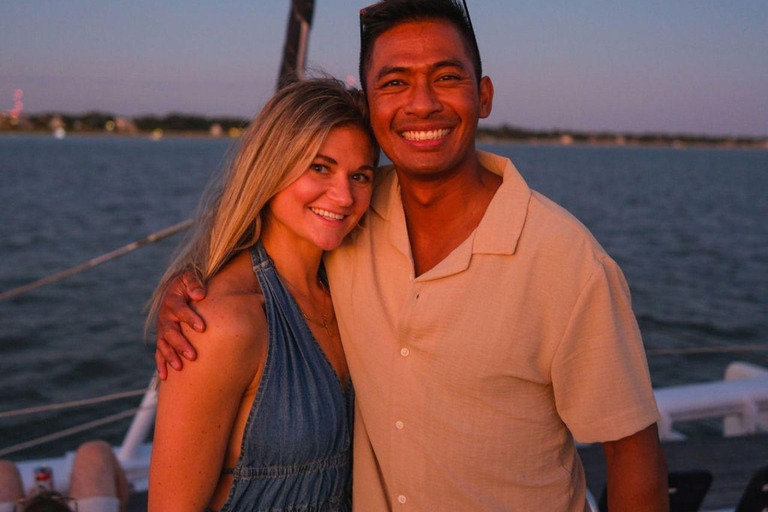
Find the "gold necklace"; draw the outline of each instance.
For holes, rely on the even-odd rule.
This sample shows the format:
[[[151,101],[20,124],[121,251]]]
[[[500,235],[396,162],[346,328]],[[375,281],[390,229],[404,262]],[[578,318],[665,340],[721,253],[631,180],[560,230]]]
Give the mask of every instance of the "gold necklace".
[[[331,314],[327,315],[321,312],[322,321],[318,320],[307,315],[301,305],[296,301],[299,310],[306,321],[322,327],[330,339],[334,337],[331,327],[335,324],[335,311],[331,304]],[[330,291],[328,288],[326,283],[318,276],[317,282],[320,289],[330,297]],[[284,281],[291,288],[293,292],[302,297],[310,303],[312,303],[312,300],[308,300],[308,296],[298,291],[291,283]]]
[[[332,314],[330,318],[326,315],[322,313],[322,321],[315,319],[311,318],[299,307],[302,314],[306,321],[310,322],[323,327],[325,330],[329,338],[333,338],[334,336],[331,330],[330,326],[334,325],[335,314]]]

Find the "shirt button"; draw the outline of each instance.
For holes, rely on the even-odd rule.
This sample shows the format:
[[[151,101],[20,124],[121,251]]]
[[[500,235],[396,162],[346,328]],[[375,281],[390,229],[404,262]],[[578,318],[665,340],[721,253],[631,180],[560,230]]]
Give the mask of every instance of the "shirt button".
[[[395,424],[396,428],[400,430],[402,430],[404,427],[404,423],[401,421],[397,421]]]
[[[408,357],[410,353],[409,349],[407,348],[401,348],[400,352],[401,356],[406,357]]]
[[[399,503],[404,504],[405,504],[407,500],[405,496],[403,495],[399,495],[398,498]]]

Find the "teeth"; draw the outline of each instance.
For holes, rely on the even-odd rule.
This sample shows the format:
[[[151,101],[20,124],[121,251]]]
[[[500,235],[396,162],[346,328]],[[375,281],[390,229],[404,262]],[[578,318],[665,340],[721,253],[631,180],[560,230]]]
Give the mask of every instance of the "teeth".
[[[407,131],[402,133],[402,137],[408,140],[414,141],[435,140],[441,139],[447,136],[451,131],[451,129],[438,129],[440,130],[420,131]]]
[[[343,220],[345,216],[331,212],[326,210],[315,208],[310,208],[311,211],[320,216],[330,220]]]

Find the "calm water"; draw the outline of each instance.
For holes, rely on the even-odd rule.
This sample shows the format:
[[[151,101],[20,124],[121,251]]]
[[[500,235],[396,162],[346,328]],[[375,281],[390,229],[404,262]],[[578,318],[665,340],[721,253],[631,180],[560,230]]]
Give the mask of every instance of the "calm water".
[[[768,343],[768,151],[556,147],[520,145],[483,146],[511,158],[532,187],[560,203],[581,219],[623,268],[633,293],[633,302],[648,350]],[[83,262],[189,217],[212,171],[221,165],[230,142],[210,139],[165,139],[155,142],[143,139],[97,138],[0,137],[0,292]],[[148,382],[153,367],[152,349],[142,342],[143,308],[176,243],[178,236],[54,285],[0,303],[0,411],[140,388]],[[730,361],[738,359],[768,366],[768,351],[737,354],[669,356],[648,356],[655,386],[719,379]],[[137,398],[74,411],[0,421],[0,448],[138,405]],[[70,449],[95,434],[118,443],[129,422],[123,422],[17,455],[21,458]]]

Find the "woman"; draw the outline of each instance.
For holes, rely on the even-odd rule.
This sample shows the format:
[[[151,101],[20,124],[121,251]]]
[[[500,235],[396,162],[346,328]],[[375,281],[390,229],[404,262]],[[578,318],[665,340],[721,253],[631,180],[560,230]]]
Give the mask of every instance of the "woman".
[[[357,224],[369,205],[378,151],[369,127],[364,97],[335,80],[319,79],[291,84],[271,99],[253,122],[214,202],[202,212],[194,235],[163,278],[153,298],[153,314],[157,309],[168,281],[182,269],[193,267],[208,287],[207,297],[197,306],[209,323],[205,333],[184,332],[199,350],[197,363],[171,376],[160,386],[157,419],[150,471],[149,511],[227,510],[342,511],[351,509],[351,451],[352,391],[327,284],[321,264],[323,251],[335,249]]]

